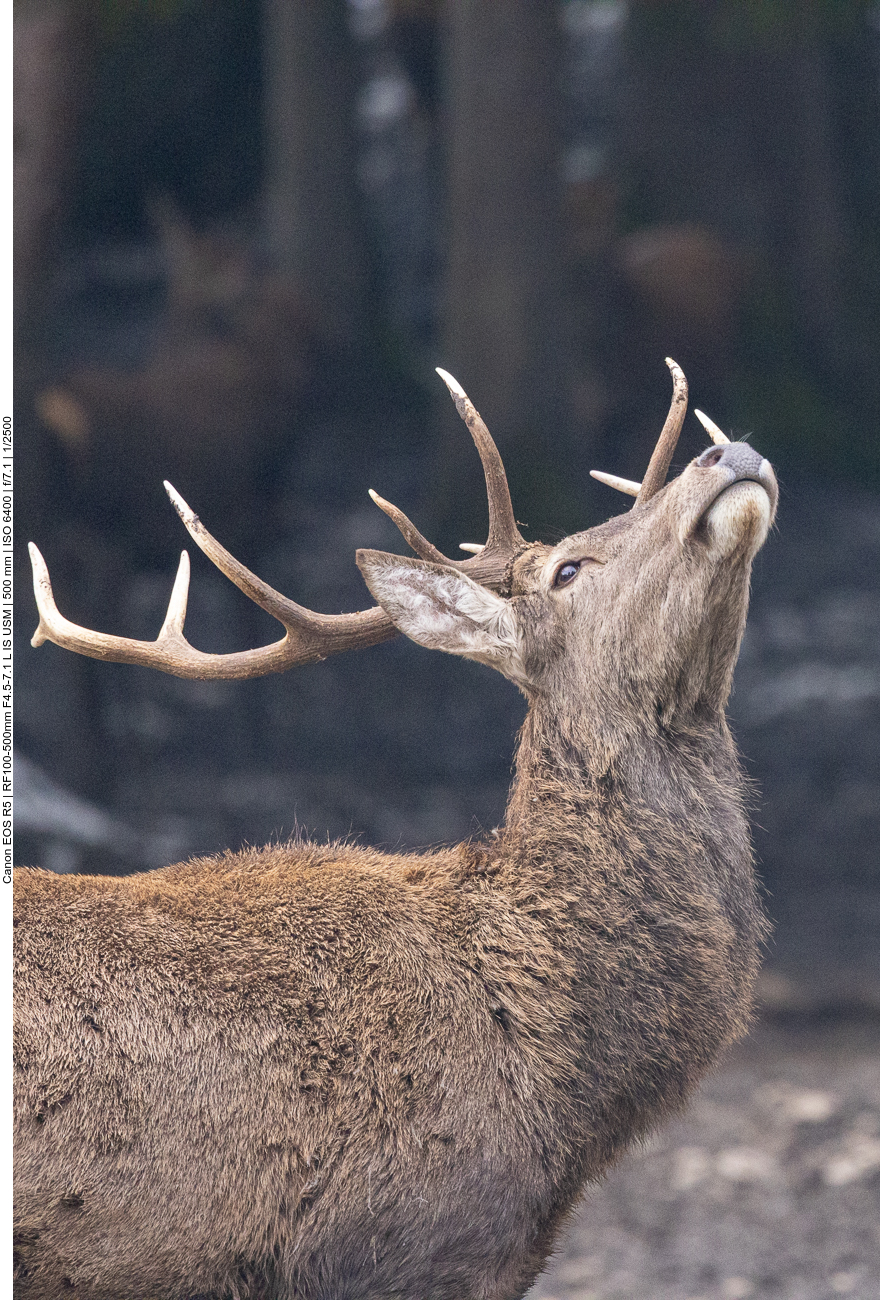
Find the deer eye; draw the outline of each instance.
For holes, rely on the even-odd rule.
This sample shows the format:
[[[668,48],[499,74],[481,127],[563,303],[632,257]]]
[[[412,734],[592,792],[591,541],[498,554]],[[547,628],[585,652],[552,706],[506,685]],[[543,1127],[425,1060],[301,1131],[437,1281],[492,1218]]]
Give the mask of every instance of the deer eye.
[[[565,585],[571,581],[577,574],[581,566],[581,561],[567,561],[558,570],[554,579],[553,586],[557,587]]]

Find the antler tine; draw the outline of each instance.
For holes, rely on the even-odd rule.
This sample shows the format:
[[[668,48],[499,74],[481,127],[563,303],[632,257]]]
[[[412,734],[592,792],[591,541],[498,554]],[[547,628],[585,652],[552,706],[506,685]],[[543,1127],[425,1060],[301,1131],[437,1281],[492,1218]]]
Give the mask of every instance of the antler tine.
[[[398,528],[411,548],[420,558],[436,563],[445,564],[449,563],[446,557],[426,539],[404,513],[397,507],[380,496],[372,489],[368,489],[368,493],[375,504],[389,516]]]
[[[486,480],[489,515],[489,530],[486,544],[466,543],[461,548],[473,552],[468,560],[457,560],[447,557],[428,541],[402,511],[369,488],[369,496],[394,522],[413,551],[422,559],[462,570],[476,581],[493,588],[502,588],[507,581],[512,558],[528,545],[517,528],[506,475],[499,452],[485,424],[462,388],[448,372],[437,367],[437,372],[449,389],[459,414],[471,433],[481,459]]]
[[[268,585],[239,561],[209,533],[201,521],[171,484],[166,481],[164,486],[178,514],[193,540],[218,569],[251,600],[287,628],[288,632],[302,631],[311,635],[326,628],[339,626],[338,620],[354,617],[353,615],[322,615],[301,606]]]
[[[712,440],[717,445],[728,445],[731,441],[723,432],[715,422],[713,421],[700,410],[695,408],[694,413]]]
[[[637,497],[642,488],[642,484],[635,481],[630,480],[611,474],[591,469],[590,475],[595,479],[619,491],[631,496]]]
[[[49,572],[42,554],[34,543],[29,542],[28,547],[32,566],[34,592],[39,614],[39,624],[31,640],[31,646],[38,647],[48,640],[92,657],[117,660],[111,650],[130,648],[133,656],[134,647],[172,645],[181,638],[186,609],[190,571],[188,553],[183,550],[165,619],[156,643],[144,643],[94,632],[72,623],[60,614],[54,599]],[[135,662],[134,658],[121,661]]]
[[[670,358],[666,358],[666,363],[672,374],[674,388],[669,411],[643,480],[634,508],[642,506],[663,487],[681,430],[686,412],[688,393],[687,381],[681,368]]]
[[[190,576],[190,564],[188,552],[184,550],[181,554],[181,558],[165,617],[159,635],[159,641],[177,636],[182,637],[187,608]]]
[[[459,383],[445,370],[437,367],[436,372],[447,386],[460,416],[467,425],[479,453],[484,470],[487,488],[489,515],[489,530],[486,551],[515,553],[527,544],[517,527],[504,466],[496,445],[481,417]],[[472,562],[464,561],[458,563],[467,564]]]
[[[174,505],[197,544],[230,580],[285,627],[285,636],[270,645],[251,650],[226,654],[206,654],[194,648],[183,635],[190,570],[188,553],[183,551],[165,619],[157,639],[151,642],[101,633],[76,625],[60,614],[55,603],[47,566],[35,544],[29,543],[40,622],[31,643],[36,647],[47,640],[85,656],[113,662],[140,664],[184,678],[222,680],[252,678],[325,658],[332,654],[377,644],[398,634],[390,619],[380,607],[343,615],[324,615],[305,609],[268,586],[242,565],[214,539],[175,490],[166,484]]]
[[[190,571],[188,553],[183,550],[165,620],[155,642],[147,642],[95,632],[73,623],[60,614],[54,599],[48,569],[36,544],[28,543],[33,572],[34,591],[39,613],[39,624],[30,644],[37,647],[48,640],[77,653],[107,661],[145,664],[181,675],[200,675],[181,672],[190,654],[198,654],[187,643],[182,632],[186,609]],[[203,656],[207,659],[222,658],[218,656]]]

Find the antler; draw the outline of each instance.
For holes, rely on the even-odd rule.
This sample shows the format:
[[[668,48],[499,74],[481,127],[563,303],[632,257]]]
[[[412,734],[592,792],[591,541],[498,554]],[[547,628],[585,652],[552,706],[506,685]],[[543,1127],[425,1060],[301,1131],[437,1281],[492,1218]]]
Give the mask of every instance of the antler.
[[[617,490],[634,497],[638,497],[642,487],[642,483],[600,471],[591,470],[590,475],[595,479]]]
[[[674,386],[670,409],[643,480],[639,483],[596,471],[590,471],[591,476],[625,493],[636,497],[634,509],[642,506],[663,487],[681,430],[687,408],[688,390],[687,381],[681,368],[670,358],[666,358],[666,363],[671,372]]]
[[[714,422],[700,410],[695,408],[694,413],[712,440],[717,445],[728,445],[731,441]]]
[[[461,570],[477,582],[494,589],[503,589],[508,585],[513,560],[528,544],[517,528],[505,471],[499,452],[483,420],[458,382],[446,371],[437,367],[436,372],[447,385],[458,412],[470,431],[481,459],[486,480],[489,514],[489,532],[486,544],[464,543],[462,549],[475,552],[470,560],[457,560],[447,557],[425,538],[403,512],[370,489],[369,494],[374,501],[395,523],[410,546],[420,558]]]
[[[644,479],[641,483],[595,470],[590,471],[591,476],[611,487],[637,498],[636,506],[642,505],[662,488],[680,433],[686,411],[688,390],[685,376],[675,362],[668,357],[665,362],[673,374],[674,388],[670,409]],[[717,425],[698,408],[693,412],[716,445],[728,445],[730,440]]]
[[[641,489],[636,500],[636,507],[642,506],[663,487],[687,411],[688,390],[687,381],[681,368],[670,358],[666,358],[666,363],[672,375],[674,387],[669,412],[642,482]]]
[[[309,611],[275,591],[238,562],[209,533],[175,490],[166,482],[167,491],[194,540],[236,586],[285,626],[285,636],[272,644],[252,650],[223,654],[208,654],[195,649],[183,635],[190,573],[189,554],[183,550],[165,620],[156,641],[150,642],[105,634],[78,626],[61,615],[55,603],[47,567],[36,545],[29,544],[40,623],[31,641],[37,647],[47,640],[87,657],[148,666],[176,676],[202,680],[243,679],[286,670],[295,665],[319,661],[330,654],[380,643],[397,633],[381,607],[350,614],[330,616]]]
[[[177,676],[196,679],[243,679],[283,671],[295,665],[314,662],[343,651],[375,645],[396,635],[396,628],[380,607],[343,615],[323,615],[302,607],[269,586],[233,557],[208,531],[175,489],[166,482],[166,490],[190,535],[211,561],[247,596],[284,626],[286,636],[270,645],[251,650],[224,654],[206,654],[194,648],[183,635],[190,570],[188,553],[183,552],[165,619],[156,641],[149,642],[100,633],[76,625],[60,614],[54,601],[48,569],[36,545],[29,543],[40,622],[31,642],[37,647],[46,640],[91,658],[149,666]],[[488,541],[471,560],[449,560],[423,537],[402,512],[370,491],[374,500],[391,517],[420,557],[464,570],[475,580],[496,589],[506,584],[513,559],[527,544],[517,530],[503,465],[493,439],[464,392],[452,377],[440,371],[477,445],[486,476],[490,520]]]

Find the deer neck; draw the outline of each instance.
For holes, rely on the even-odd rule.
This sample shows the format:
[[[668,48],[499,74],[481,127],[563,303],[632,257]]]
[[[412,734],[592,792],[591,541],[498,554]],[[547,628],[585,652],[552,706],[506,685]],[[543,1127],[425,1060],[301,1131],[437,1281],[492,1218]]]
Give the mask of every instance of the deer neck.
[[[532,891],[545,879],[551,896],[563,880],[573,890],[593,891],[597,870],[612,887],[618,876],[631,888],[641,869],[654,878],[659,869],[674,877],[676,885],[711,893],[742,930],[754,908],[750,838],[744,807],[744,784],[735,749],[722,711],[667,729],[657,718],[645,719],[644,725],[614,736],[587,713],[562,715],[540,704],[532,706],[523,727],[502,841],[510,885]]]
[[[627,855],[642,836],[678,839],[686,858],[685,846],[705,839],[713,859],[727,851],[751,873],[748,825],[743,810],[743,779],[724,713],[747,614],[749,564],[714,575],[703,600],[674,607],[675,626],[683,648],[673,664],[657,669],[647,646],[637,647],[630,664],[589,677],[587,689],[580,686],[580,670],[567,682],[557,678],[555,696],[533,696],[517,749],[516,773],[507,810],[506,830],[510,843],[529,844],[531,857],[543,858],[542,843],[552,857],[557,839],[592,847],[606,857],[617,851]],[[705,635],[706,621],[712,622],[712,636]],[[617,843],[610,833],[613,827],[621,832]]]
[[[531,986],[527,969],[491,968],[500,1003],[509,1008],[513,1023],[534,1024],[534,1039],[561,1092],[581,1099],[593,1122],[590,1132],[569,1129],[572,1186],[593,1163],[605,1132],[636,1134],[679,1105],[723,1047],[746,1032],[765,925],[756,892],[736,754],[721,713],[709,724],[672,735],[648,727],[611,745],[583,719],[560,718],[534,705],[524,725],[506,823],[496,842],[496,885],[528,936],[529,963],[547,977]],[[632,1015],[634,1005],[649,1009],[647,1034]]]

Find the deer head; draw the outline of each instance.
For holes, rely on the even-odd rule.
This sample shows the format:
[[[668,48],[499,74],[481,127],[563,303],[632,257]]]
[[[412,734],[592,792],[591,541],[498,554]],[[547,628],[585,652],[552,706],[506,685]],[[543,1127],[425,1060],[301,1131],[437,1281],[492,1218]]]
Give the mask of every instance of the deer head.
[[[145,664],[182,677],[244,678],[281,670],[346,650],[375,644],[401,631],[420,644],[488,663],[516,683],[531,701],[568,715],[589,713],[600,733],[624,732],[718,714],[725,704],[745,615],[749,567],[773,520],[778,493],[773,469],[751,446],[731,442],[700,412],[696,412],[715,443],[668,485],[663,486],[686,412],[688,385],[678,365],[668,360],[675,384],[670,410],[642,484],[593,471],[596,478],[636,498],[631,511],[552,546],[526,542],[517,529],[501,457],[479,414],[454,378],[439,370],[475,441],[487,477],[489,536],[468,560],[453,560],[440,553],[400,510],[371,491],[372,499],[393,519],[419,559],[408,559],[375,551],[359,551],[358,562],[379,608],[333,617],[306,610],[261,581],[222,547],[170,485],[165,486],[192,538],[230,580],[285,627],[285,637],[266,648],[210,656],[192,648],[183,635],[189,575],[189,558],[184,550],[166,618],[156,642],[141,642],[82,629],[61,616],[54,602],[48,572],[37,548],[31,544],[35,591],[41,619],[32,644],[48,640],[94,658]]]
[[[534,704],[544,703],[559,716],[589,715],[592,731],[606,734],[671,726],[718,715],[725,705],[745,617],[749,567],[772,522],[779,493],[770,464],[745,443],[729,443],[717,429],[718,443],[691,462],[674,482],[661,487],[684,411],[684,380],[676,367],[674,410],[642,485],[596,475],[638,496],[632,511],[553,545],[523,546],[513,558],[506,597],[446,564],[407,559],[374,551],[358,551],[358,562],[372,593],[400,630],[417,643],[490,664],[518,685]]]

